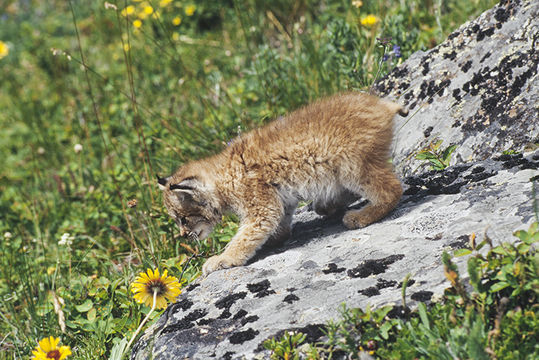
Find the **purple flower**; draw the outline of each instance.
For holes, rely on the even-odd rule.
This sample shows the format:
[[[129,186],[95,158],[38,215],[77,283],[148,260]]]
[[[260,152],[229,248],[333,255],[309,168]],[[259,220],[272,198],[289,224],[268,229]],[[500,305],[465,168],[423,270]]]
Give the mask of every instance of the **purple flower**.
[[[401,57],[400,46],[396,45],[393,45],[393,55],[397,58]]]

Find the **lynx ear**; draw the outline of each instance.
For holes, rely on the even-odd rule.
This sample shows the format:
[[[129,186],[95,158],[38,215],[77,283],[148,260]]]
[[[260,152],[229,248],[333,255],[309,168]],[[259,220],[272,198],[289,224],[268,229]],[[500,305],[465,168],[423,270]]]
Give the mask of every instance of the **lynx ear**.
[[[162,178],[157,175],[156,174],[159,187],[161,190],[165,190],[166,189],[166,185],[168,181],[169,178]]]
[[[184,179],[180,182],[176,184],[170,184],[169,186],[170,190],[177,191],[185,192],[190,194],[195,190],[197,189],[199,181],[196,177],[190,177]]]

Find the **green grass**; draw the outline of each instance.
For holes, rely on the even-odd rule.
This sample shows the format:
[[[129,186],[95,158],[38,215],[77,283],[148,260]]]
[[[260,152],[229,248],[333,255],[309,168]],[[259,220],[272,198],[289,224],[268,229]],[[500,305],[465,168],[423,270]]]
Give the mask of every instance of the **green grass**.
[[[199,275],[204,258],[222,249],[237,227],[235,219],[226,219],[207,242],[186,244],[164,212],[154,175],[168,175],[181,163],[219,151],[239,132],[250,129],[325,94],[348,89],[367,89],[377,76],[382,76],[416,50],[425,50],[444,40],[453,29],[493,5],[494,1],[451,0],[442,2],[426,0],[396,1],[367,1],[358,9],[348,1],[212,1],[192,2],[173,0],[163,8],[160,1],[135,2],[109,0],[117,11],[100,1],[8,1],[0,11],[0,39],[10,50],[0,61],[0,114],[2,166],[0,172],[0,359],[29,358],[38,340],[48,335],[62,336],[62,343],[71,346],[74,359],[108,358],[113,344],[132,334],[149,309],[134,302],[128,287],[138,273],[148,268],[167,268],[171,274],[191,281]],[[392,37],[385,49],[389,55],[397,44],[403,56],[381,61],[384,49],[376,39]],[[147,5],[160,12],[159,18],[148,16],[137,30],[134,21]],[[377,16],[378,22],[372,27],[360,24],[368,13]],[[66,232],[73,238],[71,246],[57,244]],[[128,20],[121,12],[128,4],[136,7]],[[197,8],[190,16],[186,11],[193,3]],[[182,24],[174,25],[173,19],[180,16]],[[75,144],[82,145],[82,151],[75,151]]]

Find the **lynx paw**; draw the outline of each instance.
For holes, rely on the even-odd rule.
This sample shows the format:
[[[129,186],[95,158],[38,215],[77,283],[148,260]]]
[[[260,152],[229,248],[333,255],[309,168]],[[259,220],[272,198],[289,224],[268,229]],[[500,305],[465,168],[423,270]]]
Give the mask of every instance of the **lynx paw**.
[[[345,226],[349,229],[355,229],[362,228],[370,224],[373,221],[369,221],[368,217],[364,215],[364,211],[352,210],[346,213],[343,218],[343,222]]]
[[[217,255],[207,259],[202,268],[203,276],[206,276],[211,273],[218,270],[233,267],[239,265],[234,262],[232,258],[225,256],[221,255]]]

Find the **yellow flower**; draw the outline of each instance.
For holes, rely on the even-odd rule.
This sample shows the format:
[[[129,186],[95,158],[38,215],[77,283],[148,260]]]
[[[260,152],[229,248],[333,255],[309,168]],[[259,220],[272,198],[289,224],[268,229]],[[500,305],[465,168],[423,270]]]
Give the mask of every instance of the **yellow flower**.
[[[0,59],[1,59],[7,56],[9,52],[9,46],[8,48],[7,44],[0,40]]]
[[[142,25],[142,21],[138,19],[137,19],[133,21],[133,26],[136,28],[140,28]]]
[[[378,22],[378,18],[374,15],[371,14],[361,19],[361,25],[367,26],[370,27],[374,25]]]
[[[132,5],[130,5],[128,6],[122,10],[121,14],[124,16],[131,15],[135,12],[135,7]]]
[[[357,8],[359,8],[364,4],[362,3],[364,2],[360,1],[355,0],[357,1],[352,1],[352,5]]]
[[[194,13],[196,9],[196,6],[192,4],[187,6],[186,6],[185,10],[185,14],[188,16],[192,16]]]
[[[50,336],[49,338],[45,338],[39,341],[38,345],[34,351],[32,351],[34,356],[31,360],[44,360],[48,359],[61,360],[72,354],[69,346],[63,346],[57,347],[61,339]]]
[[[130,45],[128,43],[124,43],[123,46],[124,51],[126,52],[130,51]]]
[[[154,10],[152,6],[148,5],[149,6],[145,6],[143,10],[145,14],[146,13],[148,15],[152,14]]]
[[[161,8],[162,7],[165,7],[169,5],[172,1],[173,0],[161,0],[159,4]]]
[[[181,24],[182,20],[180,16],[176,16],[172,21],[172,24],[176,26],[179,26]]]
[[[144,11],[142,11],[137,14],[139,15],[137,15],[140,20],[143,20],[147,18],[148,17],[148,13],[147,15]]]
[[[151,307],[153,304],[153,296],[156,291],[156,307],[163,309],[167,307],[167,300],[173,301],[181,294],[180,285],[177,278],[167,275],[167,270],[164,271],[162,276],[159,275],[159,270],[152,271],[151,269],[147,269],[147,273],[141,272],[132,285],[132,290],[135,300],[140,303],[143,303]]]
[[[179,41],[180,39],[180,34],[178,32],[174,32],[172,35],[172,40],[175,41]]]

